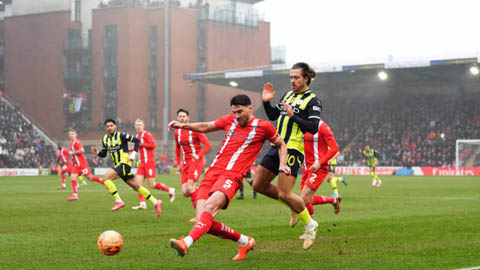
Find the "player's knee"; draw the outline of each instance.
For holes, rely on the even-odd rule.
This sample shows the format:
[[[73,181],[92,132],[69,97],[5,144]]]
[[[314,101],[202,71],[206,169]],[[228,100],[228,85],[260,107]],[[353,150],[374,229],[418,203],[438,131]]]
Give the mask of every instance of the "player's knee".
[[[207,203],[204,207],[204,211],[209,212],[210,214],[214,213],[215,210],[218,209],[218,206],[212,203]]]
[[[136,191],[138,191],[138,190],[140,187],[140,185],[132,179],[130,180],[129,181],[128,179],[127,184]]]
[[[182,195],[185,197],[190,197],[190,193],[188,188],[182,188]]]
[[[290,196],[290,192],[284,192],[280,190],[279,190],[278,194],[278,198],[283,201],[288,201],[288,200]]]
[[[253,183],[252,187],[254,191],[262,193],[260,192],[262,192],[266,189],[265,188],[260,182],[261,181],[253,181]]]
[[[156,184],[155,182],[151,181],[149,181],[148,184],[150,188],[155,188]]]

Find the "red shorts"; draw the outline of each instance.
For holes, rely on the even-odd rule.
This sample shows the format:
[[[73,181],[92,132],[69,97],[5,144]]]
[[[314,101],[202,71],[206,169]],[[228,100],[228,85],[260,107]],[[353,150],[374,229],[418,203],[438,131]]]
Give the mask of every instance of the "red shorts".
[[[194,161],[190,161],[185,164],[184,163],[182,167],[181,178],[181,184],[185,184],[189,180],[193,180],[194,182],[198,182],[202,173],[204,165],[204,163],[202,159],[201,159]]]
[[[71,161],[69,162],[68,163],[63,165],[62,169],[62,173],[66,173],[71,174],[73,166],[72,162]]]
[[[71,174],[75,174],[82,175],[87,177],[91,175],[91,171],[88,165],[84,165],[80,166],[74,166],[71,171]]]
[[[226,209],[243,181],[243,177],[241,173],[226,170],[218,168],[210,168],[205,175],[199,187],[196,192],[197,200],[202,199],[207,200],[211,194],[217,191],[220,191],[226,195],[227,199],[227,203],[223,209]]]
[[[156,164],[154,163],[143,163],[141,161],[137,169],[137,175],[142,175],[146,177],[147,178],[155,178],[156,174]]]
[[[303,190],[304,185],[306,185],[316,191],[319,187],[326,177],[328,173],[328,167],[322,167],[315,172],[314,172],[307,170],[304,171],[302,177],[301,186],[301,190]]]

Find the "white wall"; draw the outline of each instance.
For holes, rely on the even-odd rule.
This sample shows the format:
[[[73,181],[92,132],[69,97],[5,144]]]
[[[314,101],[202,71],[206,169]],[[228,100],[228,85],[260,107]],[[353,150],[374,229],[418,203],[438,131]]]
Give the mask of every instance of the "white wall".
[[[40,13],[52,12],[57,11],[66,11],[70,10],[71,4],[71,0],[13,0],[12,3],[12,15],[15,16],[31,14]]]

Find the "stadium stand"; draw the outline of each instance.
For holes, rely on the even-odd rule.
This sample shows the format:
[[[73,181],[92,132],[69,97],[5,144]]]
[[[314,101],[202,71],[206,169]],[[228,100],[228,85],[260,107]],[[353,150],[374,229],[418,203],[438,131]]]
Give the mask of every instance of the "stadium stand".
[[[7,103],[4,98],[0,98],[0,168],[51,168],[55,160],[55,151],[53,147],[44,141],[35,129],[31,122],[27,122],[24,118],[20,109]]]
[[[330,123],[342,150],[341,160],[343,165],[351,166],[363,164],[361,152],[366,144],[369,144],[379,152],[379,166],[454,166],[455,156],[455,139],[475,139],[480,138],[480,110],[478,106],[479,94],[472,94],[464,95],[459,93],[455,95],[411,95],[403,96],[394,94],[386,97],[370,97],[350,99],[328,99],[329,105],[324,117]]]

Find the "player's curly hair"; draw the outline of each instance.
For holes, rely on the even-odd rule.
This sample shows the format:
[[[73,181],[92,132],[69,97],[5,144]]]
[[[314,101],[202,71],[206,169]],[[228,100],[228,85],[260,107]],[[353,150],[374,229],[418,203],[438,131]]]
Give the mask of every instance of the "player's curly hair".
[[[312,68],[306,63],[302,62],[298,62],[291,67],[291,69],[301,69],[302,71],[302,75],[304,78],[308,78],[307,85],[310,85],[311,81],[315,78],[316,74],[315,70]]]

